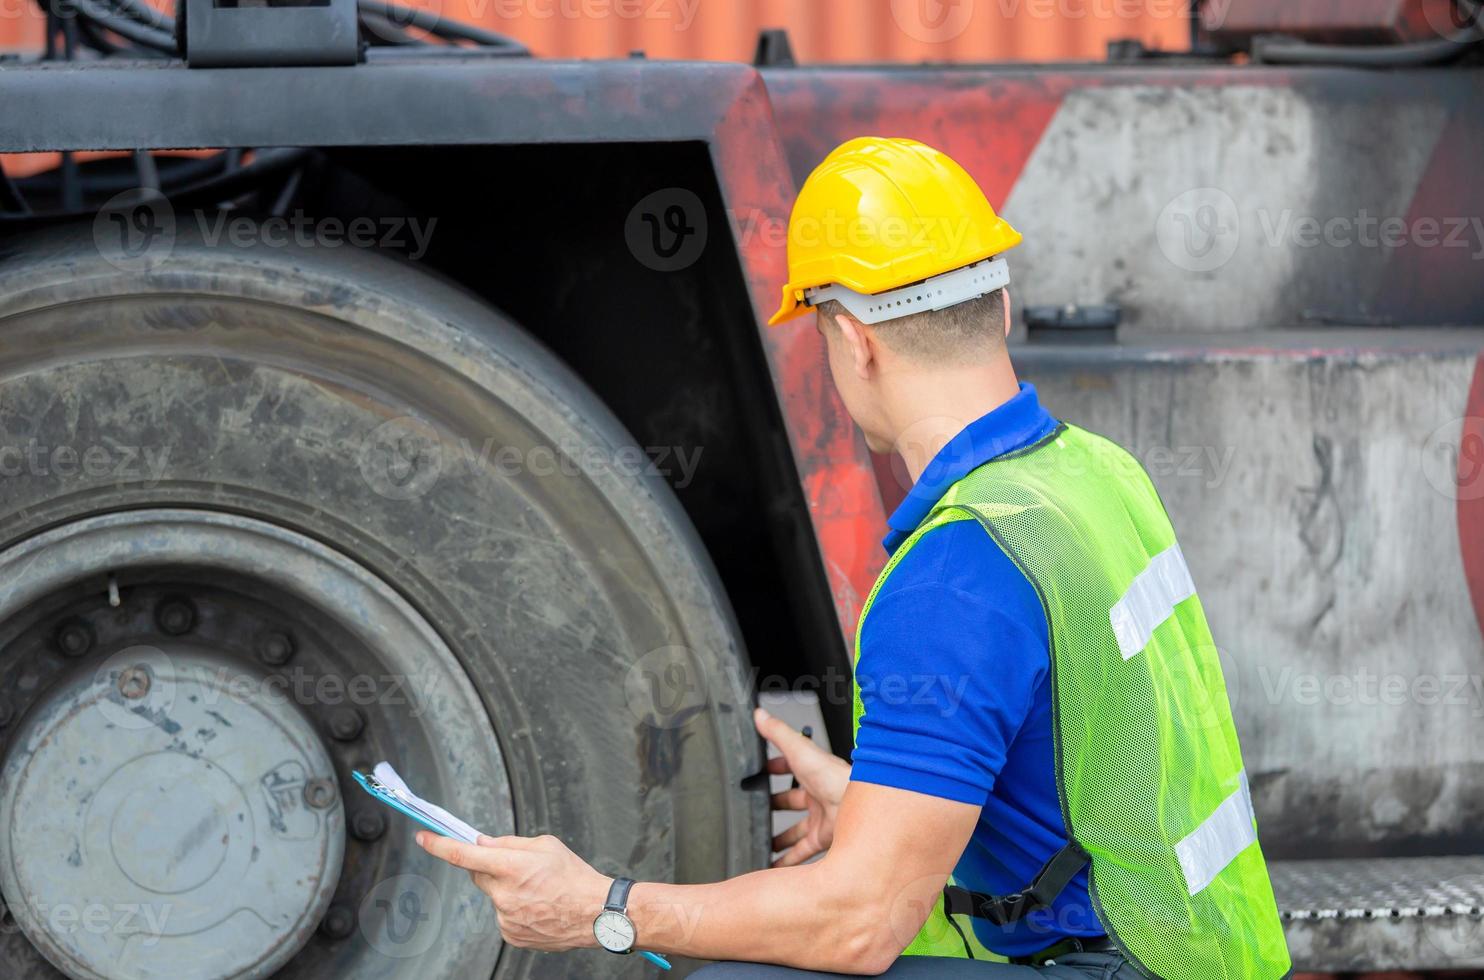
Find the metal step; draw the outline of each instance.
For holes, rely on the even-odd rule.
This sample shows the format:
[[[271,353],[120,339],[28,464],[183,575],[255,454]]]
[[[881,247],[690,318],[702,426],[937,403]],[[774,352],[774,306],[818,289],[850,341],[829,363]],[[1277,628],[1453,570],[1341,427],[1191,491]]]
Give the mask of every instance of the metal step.
[[[1484,856],[1271,862],[1269,871],[1297,971],[1335,972],[1401,970],[1452,970],[1484,968]]]

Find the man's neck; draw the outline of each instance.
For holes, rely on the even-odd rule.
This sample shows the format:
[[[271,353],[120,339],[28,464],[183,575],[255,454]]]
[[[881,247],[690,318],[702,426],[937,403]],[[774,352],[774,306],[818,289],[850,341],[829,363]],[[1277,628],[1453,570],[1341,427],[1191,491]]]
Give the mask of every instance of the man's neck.
[[[942,448],[971,423],[1009,401],[1019,390],[1018,380],[1008,358],[1003,356],[989,364],[939,369],[898,377],[888,410],[896,450],[901,456],[911,478],[915,483]]]

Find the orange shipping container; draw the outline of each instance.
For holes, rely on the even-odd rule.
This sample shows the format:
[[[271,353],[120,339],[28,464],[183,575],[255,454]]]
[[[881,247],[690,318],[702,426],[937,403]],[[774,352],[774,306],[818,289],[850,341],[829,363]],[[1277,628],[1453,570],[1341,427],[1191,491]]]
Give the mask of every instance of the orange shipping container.
[[[1189,36],[1190,0],[422,0],[415,5],[506,33],[523,41],[540,56],[572,58],[622,57],[641,50],[654,59],[750,60],[760,29],[779,27],[788,29],[798,59],[810,62],[1043,60],[1101,58],[1110,39],[1133,38],[1166,49],[1184,47]],[[40,49],[43,21],[33,0],[0,0],[0,48]]]

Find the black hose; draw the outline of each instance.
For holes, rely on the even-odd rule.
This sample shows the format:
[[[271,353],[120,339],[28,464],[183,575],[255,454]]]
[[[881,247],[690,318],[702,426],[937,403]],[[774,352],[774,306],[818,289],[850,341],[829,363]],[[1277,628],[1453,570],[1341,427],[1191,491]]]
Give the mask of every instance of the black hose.
[[[227,162],[227,152],[219,152],[208,157],[155,157],[154,161],[160,173],[161,186],[168,193],[173,187],[196,183],[220,173]],[[83,164],[81,176],[90,194],[107,196],[137,187],[139,183],[138,168],[122,158],[104,158]],[[60,186],[59,171],[52,170],[21,179],[19,183],[25,192],[42,195],[58,193]]]
[[[171,190],[168,195],[172,204],[178,207],[209,206],[232,199],[260,187],[267,178],[295,169],[309,161],[313,151],[303,148],[276,148],[256,151],[253,163],[203,181]]]
[[[441,38],[468,41],[477,45],[506,48],[527,53],[525,46],[511,37],[441,17],[440,15],[379,0],[358,0],[358,9],[378,16],[398,27],[414,27]]]
[[[92,28],[84,35],[90,47],[107,52],[108,42],[97,35],[97,29],[105,30],[147,49],[172,55],[178,54],[175,38],[177,26],[176,19],[139,0],[67,0],[79,18]],[[358,0],[358,9],[367,22],[364,26],[384,41],[398,46],[421,43],[402,32],[402,28],[413,27],[444,40],[469,42],[479,46],[500,48],[514,54],[530,54],[526,47],[511,37],[445,18],[437,14],[380,0]],[[47,0],[37,0],[44,6]]]
[[[175,26],[173,17],[138,0],[104,0],[108,5],[127,17],[139,23],[173,35]]]
[[[144,47],[169,54],[176,54],[175,40],[171,35],[133,20],[117,12],[117,8],[105,6],[92,0],[68,0],[69,4],[82,16],[98,26]]]
[[[75,18],[64,18],[61,23],[62,29],[64,58],[69,61],[75,59],[78,40],[77,22]]]
[[[122,50],[120,46],[113,43],[105,35],[104,31],[85,18],[78,18],[78,24],[80,39],[87,47],[105,56],[115,54]]]
[[[275,148],[257,151],[252,164],[220,172],[228,154],[224,152],[202,161],[178,161],[182,164],[213,164],[210,171],[197,166],[183,172],[195,177],[207,173],[204,178],[186,182],[180,180],[181,170],[167,167],[159,177],[160,189],[175,207],[211,207],[257,189],[278,176],[290,173],[308,162],[314,151],[302,148]],[[18,181],[20,192],[44,195],[49,192],[61,196],[62,214],[81,214],[88,202],[80,196],[84,187],[92,201],[115,190],[121,174],[128,173],[125,190],[151,182],[147,170],[141,174],[138,159],[120,158],[108,163],[128,168],[117,173],[82,177],[73,163],[70,178],[65,167],[68,155],[64,155],[64,170],[38,175]]]
[[[135,149],[132,155],[134,165],[138,179],[138,187],[159,191],[161,186],[159,170],[153,157],[148,150]]]
[[[1303,65],[1320,65],[1367,68],[1392,68],[1413,67],[1444,63],[1460,56],[1484,37],[1476,28],[1453,37],[1400,45],[1351,46],[1315,44],[1282,37],[1262,36],[1254,39],[1252,51],[1253,61],[1266,64]]]
[[[21,215],[30,215],[30,209],[19,189],[6,173],[3,166],[3,161],[0,161],[0,213],[7,213]]]
[[[84,193],[81,183],[78,161],[72,151],[63,150],[61,154],[60,169],[62,178],[60,188],[60,200],[64,210],[75,212],[83,209]]]
[[[359,13],[363,36],[368,38],[373,44],[402,47],[425,46],[423,42],[409,35],[398,25],[376,12],[362,9]]]
[[[1484,7],[1475,0],[1459,0],[1459,5],[1470,12],[1469,22],[1458,34],[1426,41],[1391,45],[1339,45],[1311,43],[1280,35],[1255,36],[1252,45],[1253,61],[1266,64],[1317,65],[1368,68],[1392,68],[1415,67],[1445,63],[1463,55],[1471,47],[1484,39],[1484,28],[1480,25]]]

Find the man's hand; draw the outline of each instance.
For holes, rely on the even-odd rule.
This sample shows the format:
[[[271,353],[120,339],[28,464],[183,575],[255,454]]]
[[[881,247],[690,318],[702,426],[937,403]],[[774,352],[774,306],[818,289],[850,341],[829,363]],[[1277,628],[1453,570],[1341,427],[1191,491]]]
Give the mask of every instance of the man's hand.
[[[555,837],[481,837],[478,845],[469,845],[425,831],[417,833],[417,843],[432,855],[469,872],[475,885],[489,897],[496,911],[502,938],[513,946],[551,952],[596,946],[592,925],[606,898],[612,879],[596,871]]]
[[[819,809],[818,826],[832,834],[832,846],[822,861],[746,874],[716,884],[676,885],[641,880],[630,894],[629,913],[636,925],[639,948],[700,959],[759,961],[824,972],[875,975],[885,971],[922,926],[973,831],[981,807],[869,783],[850,783],[840,803]],[[597,945],[591,927],[612,883],[554,838],[481,838],[479,846],[466,845],[422,831],[417,842],[430,853],[468,871],[495,905],[503,938],[512,945],[553,952]],[[809,752],[774,729],[769,718],[757,719],[775,745],[782,740],[822,800],[834,800],[845,765],[816,748]]]
[[[795,865],[829,849],[833,842],[838,811],[849,780],[850,763],[825,751],[785,723],[760,708],[755,711],[755,724],[759,733],[783,754],[768,761],[768,771],[773,774],[793,774],[799,783],[798,787],[772,796],[773,809],[783,811],[807,811],[805,818],[773,839],[773,850],[781,853],[773,862],[774,868]]]
[[[825,752],[780,721],[758,711],[754,719],[760,733],[785,754],[770,764],[770,773],[797,775],[801,787],[778,795],[774,806],[809,811],[801,828],[781,834],[774,846],[787,849],[775,863],[788,866],[755,872],[713,884],[679,885],[641,880],[630,893],[629,910],[642,949],[700,959],[759,961],[824,972],[876,975],[885,971],[922,926],[971,836],[981,807],[871,783],[850,783],[848,763]],[[429,853],[467,871],[495,905],[503,940],[513,945],[551,952],[597,946],[591,927],[612,882],[554,838],[483,837],[475,847],[421,831],[416,840]],[[809,856],[829,850],[823,860],[801,865]]]

